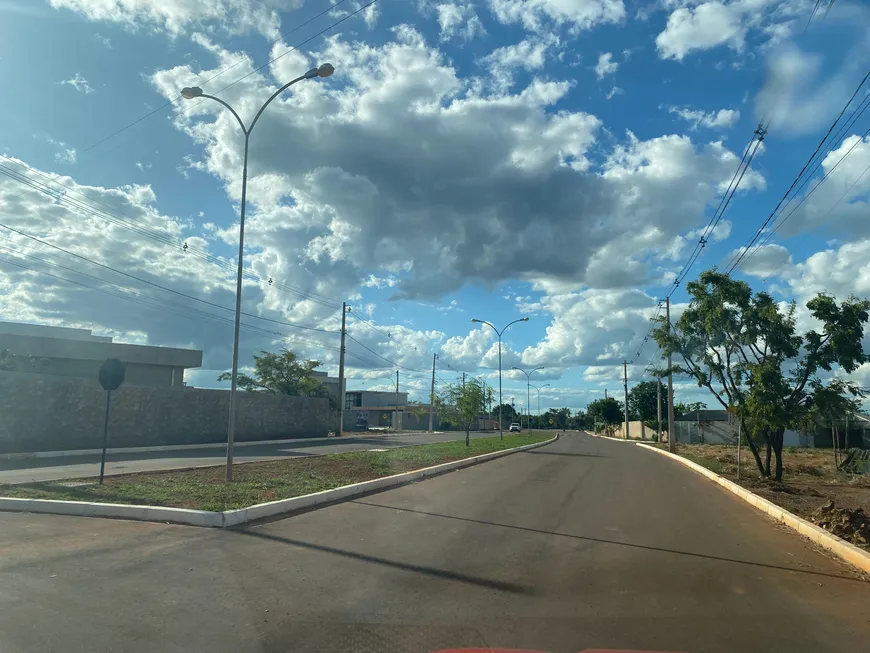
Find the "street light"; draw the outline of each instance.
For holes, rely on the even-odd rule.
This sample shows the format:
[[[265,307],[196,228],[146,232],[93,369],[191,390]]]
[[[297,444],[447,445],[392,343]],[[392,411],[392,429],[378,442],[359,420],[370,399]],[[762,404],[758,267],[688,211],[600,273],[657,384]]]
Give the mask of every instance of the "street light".
[[[508,324],[500,331],[492,324],[486,321],[473,318],[471,323],[481,323],[490,326],[496,333],[498,337],[498,352],[499,374],[499,426],[500,438],[503,438],[502,411],[502,378],[501,355],[501,336],[508,327],[517,322],[529,322],[529,317],[525,317],[515,320]]]
[[[233,450],[236,415],[236,406],[239,341],[243,271],[244,229],[245,225],[248,155],[250,134],[266,107],[289,87],[300,81],[317,77],[329,77],[334,71],[334,67],[327,62],[311,70],[281,87],[270,96],[258,111],[249,126],[245,125],[235,110],[225,101],[217,97],[204,93],[200,87],[186,87],[181,90],[182,97],[187,100],[198,98],[210,99],[219,103],[229,110],[240,125],[245,138],[240,217],[239,247],[237,277],[231,387],[228,425],[226,475],[226,481],[232,481]]]
[[[548,383],[543,385],[539,387],[538,386],[530,385],[537,390],[537,418],[538,424],[540,421],[540,393],[541,389],[552,386]]]
[[[539,367],[527,372],[524,369],[514,366],[511,369],[520,371],[524,373],[527,377],[527,428],[531,431],[530,420],[530,376],[536,371],[544,369],[544,367]]]

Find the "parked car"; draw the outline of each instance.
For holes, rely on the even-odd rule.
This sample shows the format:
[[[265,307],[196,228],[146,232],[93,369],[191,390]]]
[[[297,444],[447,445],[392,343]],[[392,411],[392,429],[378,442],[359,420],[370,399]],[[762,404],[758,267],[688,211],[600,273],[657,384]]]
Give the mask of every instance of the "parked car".
[[[521,425],[518,423],[512,423],[509,428],[509,432],[521,432]]]

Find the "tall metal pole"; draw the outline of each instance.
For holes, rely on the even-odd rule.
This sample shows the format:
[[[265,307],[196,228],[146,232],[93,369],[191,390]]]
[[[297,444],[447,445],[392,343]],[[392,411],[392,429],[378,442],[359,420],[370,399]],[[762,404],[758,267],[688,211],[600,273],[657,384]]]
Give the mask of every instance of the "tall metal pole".
[[[345,383],[345,358],[346,348],[345,344],[346,332],[346,322],[347,306],[345,301],[342,305],[342,318],[340,348],[338,395],[339,395],[339,423],[336,433],[340,438],[343,434],[343,424],[346,398],[346,394],[344,389]]]
[[[399,377],[399,369],[396,372],[396,415],[394,425],[394,430],[399,430]]]
[[[246,208],[246,195],[248,156],[250,131],[246,131],[245,139],[240,218],[238,262],[236,292],[231,382],[231,388],[228,423],[228,431],[226,455],[226,481],[232,481],[233,463],[233,455],[237,406],[237,387],[241,307],[242,293],[243,271],[244,235]]]
[[[102,449],[101,462],[100,469],[99,484],[102,485],[104,480],[104,474],[106,454],[108,430],[108,426],[110,410],[110,405],[111,391],[107,389],[106,406],[104,425],[104,431]]]
[[[625,404],[624,408],[625,428],[625,438],[626,440],[630,439],[629,430],[629,410],[628,399],[627,376],[627,362],[628,361],[624,360],[624,400]]]
[[[668,370],[668,403],[667,408],[668,430],[668,448],[669,452],[673,453],[675,449],[674,416],[673,385],[673,381],[671,368],[672,364],[672,357],[669,349],[667,360]],[[670,317],[670,304],[669,297],[666,297],[666,329],[669,334],[671,328]]]
[[[530,405],[531,407],[530,400],[530,383],[529,381],[530,375],[527,375],[527,430],[531,431],[531,414]]]
[[[434,427],[434,411],[435,389],[435,366],[437,357],[437,353],[433,353],[432,377],[431,382],[430,400],[429,417],[429,424],[428,431],[433,433]]]
[[[317,77],[328,77],[333,73],[334,67],[327,63],[310,70],[303,75],[285,84],[273,93],[260,108],[247,128],[236,111],[225,101],[212,95],[204,94],[200,87],[184,87],[180,94],[187,100],[198,98],[214,100],[228,109],[236,119],[245,136],[245,140],[240,217],[240,228],[235,311],[233,353],[229,407],[226,466],[226,481],[232,481],[233,452],[237,409],[237,390],[239,339],[241,310],[241,299],[243,272],[244,233],[246,209],[246,195],[249,139],[252,131],[263,112],[271,102],[292,85],[300,81]]]
[[[498,357],[499,379],[499,429],[500,439],[503,439],[502,410],[502,405],[503,401],[502,396],[502,365],[501,342],[501,333],[498,333]]]
[[[657,377],[657,438],[660,443],[661,441],[662,430],[661,425],[662,418],[661,405],[661,378],[660,373]]]

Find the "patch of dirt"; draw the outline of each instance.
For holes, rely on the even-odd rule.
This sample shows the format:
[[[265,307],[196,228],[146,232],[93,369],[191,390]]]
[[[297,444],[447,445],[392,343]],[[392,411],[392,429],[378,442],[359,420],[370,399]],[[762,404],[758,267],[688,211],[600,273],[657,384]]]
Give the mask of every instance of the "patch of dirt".
[[[864,512],[862,508],[851,509],[847,508],[836,508],[833,501],[829,501],[813,513],[813,522],[840,537],[859,546],[867,546],[870,542],[870,519]]]

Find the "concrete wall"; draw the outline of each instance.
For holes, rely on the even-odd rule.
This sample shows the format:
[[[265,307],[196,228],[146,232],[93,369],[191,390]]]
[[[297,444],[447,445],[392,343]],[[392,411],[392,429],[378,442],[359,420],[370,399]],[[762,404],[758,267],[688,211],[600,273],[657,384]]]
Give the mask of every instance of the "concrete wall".
[[[65,378],[15,372],[0,372],[0,452],[38,451],[97,448],[101,446],[106,394],[95,380]],[[124,385],[112,395],[112,406],[109,430],[109,446],[114,447],[223,442],[226,438],[229,391]],[[327,399],[293,397],[239,392],[236,440],[241,441],[326,436],[333,420]]]
[[[655,429],[646,426],[640,421],[629,421],[629,438],[633,440],[651,440],[653,435],[656,433]],[[613,429],[614,437],[618,437],[625,438],[625,423],[613,424]]]

